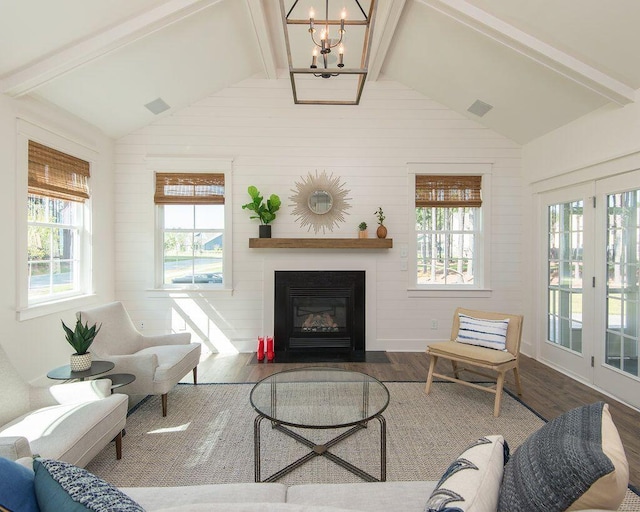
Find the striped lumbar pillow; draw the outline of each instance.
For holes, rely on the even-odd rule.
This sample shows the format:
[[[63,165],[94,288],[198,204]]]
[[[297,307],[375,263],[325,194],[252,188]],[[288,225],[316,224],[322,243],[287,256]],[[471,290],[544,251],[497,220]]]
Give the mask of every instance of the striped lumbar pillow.
[[[499,350],[506,351],[506,336],[509,323],[509,319],[495,320],[482,319],[476,318],[459,313],[459,328],[458,335],[455,341],[467,344],[474,345]]]

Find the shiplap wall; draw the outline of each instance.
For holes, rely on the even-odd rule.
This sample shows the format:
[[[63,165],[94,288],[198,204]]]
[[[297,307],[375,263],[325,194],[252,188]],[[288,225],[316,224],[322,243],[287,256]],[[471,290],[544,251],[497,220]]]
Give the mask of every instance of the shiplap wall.
[[[367,338],[368,348],[382,350],[423,350],[427,341],[447,338],[453,310],[457,305],[511,312],[521,312],[521,147],[512,141],[395,82],[383,80],[367,84],[360,106],[335,107],[294,105],[288,79],[268,80],[252,77],[118,140],[116,144],[116,226],[116,296],[126,304],[135,323],[150,333],[187,329],[215,350],[233,348],[243,351],[254,349],[254,339],[271,325],[269,299],[271,278],[263,274],[277,268],[356,268],[361,265],[369,270]],[[453,297],[432,299],[407,297],[408,273],[401,270],[400,247],[413,236],[408,206],[407,164],[411,162],[493,162],[491,234],[490,248],[492,296],[480,299]],[[153,174],[144,162],[148,156],[197,156],[233,158],[233,234],[233,293],[183,293],[180,297],[154,292],[154,233]],[[247,186],[256,185],[263,194],[277,193],[284,203],[273,226],[273,237],[355,237],[360,221],[370,224],[370,236],[375,236],[375,210],[382,205],[394,249],[383,251],[339,250],[249,250],[248,239],[257,236],[258,226],[240,206],[248,201]],[[315,234],[300,227],[291,214],[294,183],[317,169],[339,177],[351,197],[346,222],[331,232]],[[439,327],[432,330],[433,319]]]

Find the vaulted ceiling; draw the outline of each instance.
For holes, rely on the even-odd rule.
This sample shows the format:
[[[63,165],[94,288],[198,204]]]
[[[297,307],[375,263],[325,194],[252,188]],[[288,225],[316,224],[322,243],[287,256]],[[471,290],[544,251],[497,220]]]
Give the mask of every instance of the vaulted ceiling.
[[[368,80],[396,80],[522,144],[608,104],[618,108],[637,100],[640,83],[640,0],[378,0]],[[0,92],[15,97],[30,95],[53,104],[97,126],[110,137],[120,137],[157,119],[144,105],[161,97],[174,111],[251,76],[262,76],[268,80],[289,79],[279,0],[19,0],[0,0]],[[494,106],[483,118],[466,110],[477,100]],[[340,0],[346,7],[354,0]],[[365,8],[371,0],[359,0]],[[283,0],[288,7],[294,0]]]

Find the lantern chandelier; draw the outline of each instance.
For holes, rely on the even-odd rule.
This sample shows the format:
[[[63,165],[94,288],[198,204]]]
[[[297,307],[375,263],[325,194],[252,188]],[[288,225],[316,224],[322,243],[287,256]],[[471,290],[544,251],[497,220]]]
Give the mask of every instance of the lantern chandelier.
[[[280,0],[282,17],[294,102],[300,104],[358,105],[368,71],[369,54],[377,0],[340,0],[343,5],[337,18],[338,8],[334,5],[330,11],[330,0],[325,0],[323,19],[316,18],[316,11],[310,0],[288,0],[289,9],[285,5],[285,0]],[[327,79],[340,76],[351,84],[355,85],[355,99],[332,98],[331,94],[342,95],[347,87],[343,85],[325,90],[302,80],[311,76]],[[313,47],[307,58],[311,57],[311,64],[307,69],[301,60],[308,47],[309,35]],[[355,66],[356,46],[359,42],[362,46],[359,68]],[[350,28],[348,47],[345,26]],[[307,97],[315,92],[321,97],[317,99]],[[308,7],[304,14],[300,11]],[[302,18],[306,13],[309,18]],[[308,35],[303,36],[303,29]],[[346,49],[348,57],[344,58]],[[330,14],[335,16],[332,20]]]
[[[341,12],[339,34],[339,38],[336,42],[332,43],[330,36],[328,4],[330,0],[326,0],[325,7],[325,25],[321,32],[320,43],[315,38],[316,29],[314,23],[315,11],[311,10],[309,14],[309,31],[312,40],[316,47],[313,49],[311,69],[317,69],[318,48],[320,48],[320,52],[323,62],[323,67],[326,71],[328,67],[328,56],[333,48],[339,47],[339,63],[336,65],[340,68],[344,68],[344,46],[342,43],[345,31],[344,26],[345,26],[346,10],[343,8]],[[329,78],[339,74],[333,73],[321,72],[323,73],[314,73],[315,77]]]

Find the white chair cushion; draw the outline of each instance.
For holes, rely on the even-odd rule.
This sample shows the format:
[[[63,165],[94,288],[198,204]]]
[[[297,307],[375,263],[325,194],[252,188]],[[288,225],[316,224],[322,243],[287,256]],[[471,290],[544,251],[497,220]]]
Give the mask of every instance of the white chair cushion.
[[[459,313],[459,328],[457,337],[455,341],[462,343],[498,350],[506,351],[506,341],[507,331],[509,324],[509,318],[498,320],[477,318]]]

